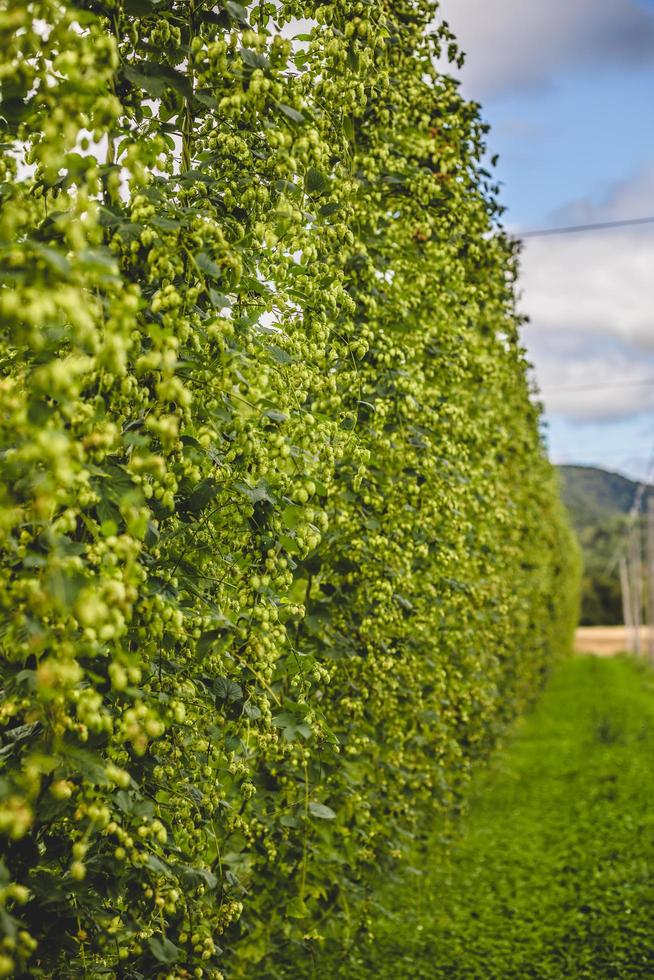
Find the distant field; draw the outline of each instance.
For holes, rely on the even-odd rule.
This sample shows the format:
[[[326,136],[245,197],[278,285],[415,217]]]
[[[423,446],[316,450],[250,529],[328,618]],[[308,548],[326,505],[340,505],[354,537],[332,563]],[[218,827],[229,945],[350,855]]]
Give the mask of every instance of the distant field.
[[[579,627],[576,632],[575,639],[575,651],[581,653],[591,653],[608,656],[625,651],[627,647],[627,629],[623,626],[594,626],[590,627]],[[640,632],[641,642],[641,651],[646,653],[648,649],[648,628],[642,627]]]

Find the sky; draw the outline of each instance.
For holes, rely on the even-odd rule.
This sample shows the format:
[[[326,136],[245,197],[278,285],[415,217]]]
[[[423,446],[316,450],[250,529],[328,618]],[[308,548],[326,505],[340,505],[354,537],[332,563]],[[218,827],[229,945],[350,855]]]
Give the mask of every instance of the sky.
[[[488,139],[489,154],[500,154],[496,173],[500,181],[505,225],[516,233],[570,225],[654,216],[654,0],[441,0],[441,16],[450,24],[468,58],[462,71],[448,69],[461,79],[464,94],[482,104],[482,115],[492,127]],[[547,441],[553,462],[595,465],[639,479],[648,475],[654,460],[654,223],[639,227],[525,239],[522,261],[520,310],[530,318],[523,335],[544,405]]]

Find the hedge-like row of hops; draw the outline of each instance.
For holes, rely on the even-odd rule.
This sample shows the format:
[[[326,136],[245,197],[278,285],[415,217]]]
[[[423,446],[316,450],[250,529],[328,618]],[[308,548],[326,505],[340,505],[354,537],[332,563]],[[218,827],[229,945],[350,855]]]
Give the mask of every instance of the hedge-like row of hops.
[[[1,646],[0,975],[59,977],[195,977],[304,975],[315,943],[343,943],[366,923],[366,883],[370,870],[401,862],[404,842],[426,817],[451,803],[470,766],[532,696],[574,619],[576,560],[529,396],[514,304],[515,248],[498,229],[493,187],[481,166],[485,127],[433,58],[458,55],[446,26],[433,27],[436,5],[425,0],[241,3],[198,0],[0,0],[0,114],[7,123],[0,164],[1,469],[0,534],[4,575]]]

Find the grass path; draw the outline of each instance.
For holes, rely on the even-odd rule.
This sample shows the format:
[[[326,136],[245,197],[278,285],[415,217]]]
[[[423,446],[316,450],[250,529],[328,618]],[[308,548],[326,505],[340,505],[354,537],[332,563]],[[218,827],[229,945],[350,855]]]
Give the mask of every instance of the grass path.
[[[504,751],[476,777],[467,815],[435,834],[424,854],[414,857],[418,872],[385,884],[377,896],[373,944],[356,950],[343,966],[318,967],[321,980],[333,977],[446,980],[561,980],[565,978],[654,978],[654,673],[628,660],[581,657],[565,663],[554,676],[534,712],[521,722]]]

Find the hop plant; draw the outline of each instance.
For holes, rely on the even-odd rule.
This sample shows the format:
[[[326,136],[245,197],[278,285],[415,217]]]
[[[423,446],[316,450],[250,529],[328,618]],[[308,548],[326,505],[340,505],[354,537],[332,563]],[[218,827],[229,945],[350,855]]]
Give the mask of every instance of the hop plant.
[[[339,945],[367,922],[363,884],[370,869],[402,861],[401,838],[459,793],[472,763],[530,698],[572,626],[577,568],[529,393],[515,307],[516,245],[504,236],[482,166],[486,127],[434,60],[455,43],[428,0],[206,4],[203,0],[0,0],[0,114],[7,125],[0,152],[0,472],[0,542],[4,575],[0,601],[0,836],[0,976],[214,978],[303,971],[296,958],[318,941]]]

